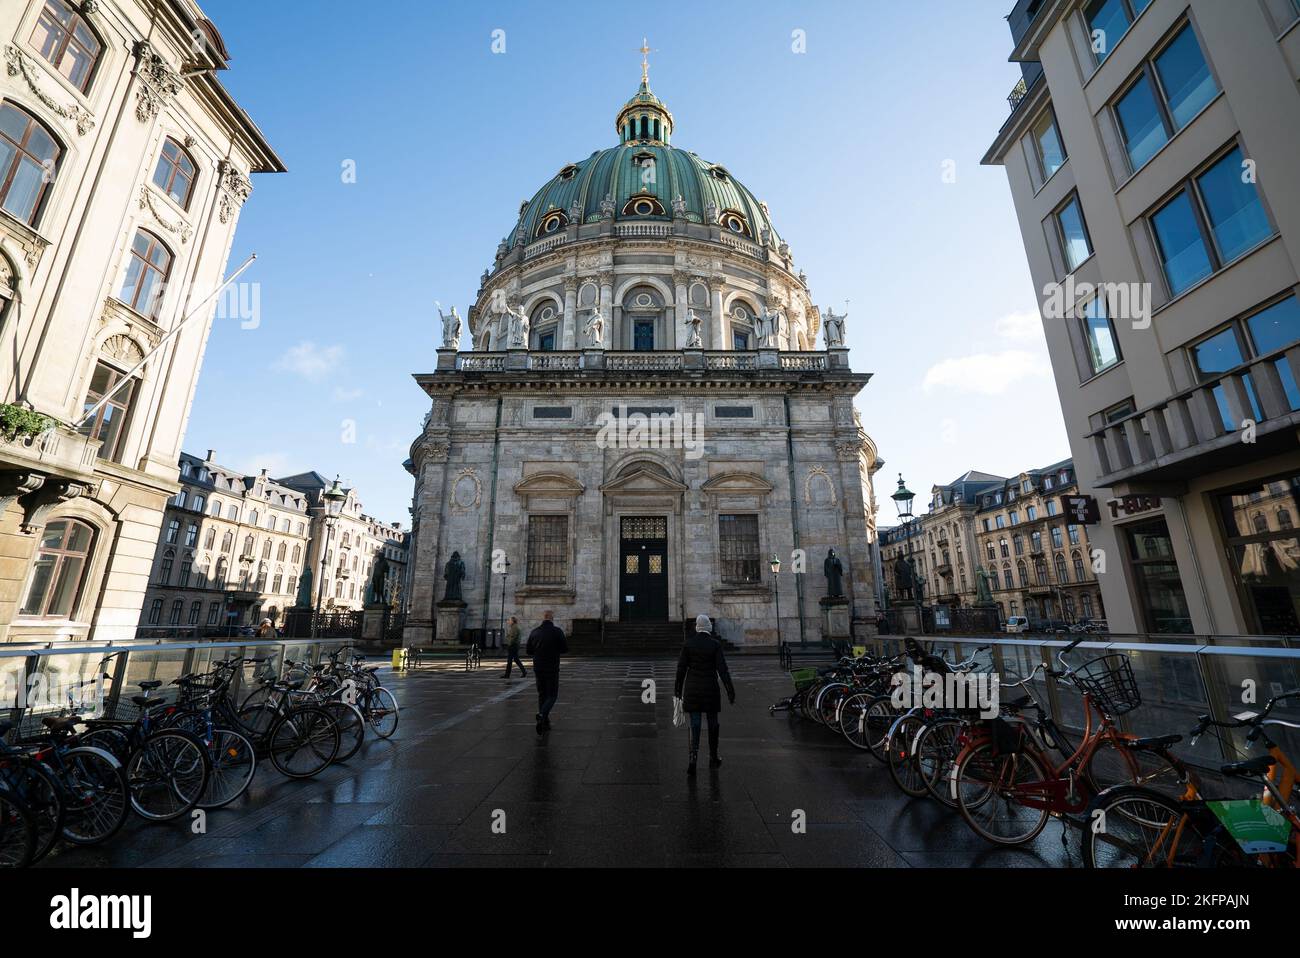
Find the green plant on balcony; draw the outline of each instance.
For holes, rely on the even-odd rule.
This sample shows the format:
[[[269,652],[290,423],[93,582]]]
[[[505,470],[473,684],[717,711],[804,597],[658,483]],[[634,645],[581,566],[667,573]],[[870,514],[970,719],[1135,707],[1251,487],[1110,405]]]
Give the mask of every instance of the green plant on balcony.
[[[44,432],[55,424],[55,420],[50,417],[16,405],[8,404],[0,404],[0,437],[9,442],[33,438]]]

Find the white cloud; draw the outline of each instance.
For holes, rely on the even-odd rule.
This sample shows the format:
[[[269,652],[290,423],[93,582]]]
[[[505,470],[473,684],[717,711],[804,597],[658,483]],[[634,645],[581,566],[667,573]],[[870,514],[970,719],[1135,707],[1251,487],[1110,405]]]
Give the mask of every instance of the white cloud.
[[[950,389],[961,392],[971,392],[986,395],[1000,395],[1006,393],[1013,385],[1024,380],[1041,378],[1049,376],[1049,367],[1045,357],[1023,350],[1012,349],[999,352],[987,352],[943,360],[927,369],[923,381],[923,389],[927,392],[937,389]]]
[[[1007,314],[995,321],[995,330],[998,336],[1016,342],[1043,342],[1043,332],[1042,321],[1037,311],[1024,311]]]
[[[292,347],[272,365],[273,370],[288,372],[313,381],[320,380],[337,368],[344,356],[344,348],[338,345],[322,347],[311,341],[305,340]]]

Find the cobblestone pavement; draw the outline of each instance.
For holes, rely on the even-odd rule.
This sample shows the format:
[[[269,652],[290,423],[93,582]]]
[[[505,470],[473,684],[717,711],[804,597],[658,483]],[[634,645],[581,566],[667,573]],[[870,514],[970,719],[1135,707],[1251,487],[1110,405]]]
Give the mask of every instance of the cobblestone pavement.
[[[910,800],[897,791],[884,767],[827,730],[782,714],[770,715],[767,707],[789,693],[789,680],[772,658],[736,658],[731,664],[738,702],[721,713],[721,770],[702,765],[694,782],[686,777],[687,732],[670,724],[674,660],[577,659],[564,665],[552,731],[539,737],[533,726],[536,703],[533,679],[503,681],[501,661],[487,660],[472,674],[450,662],[384,678],[403,706],[400,727],[391,741],[370,739],[354,758],[305,783],[286,780],[266,764],[240,802],[208,815],[206,834],[192,834],[190,821],[156,825],[132,818],[114,840],[99,848],[61,848],[43,867],[478,866],[1021,866],[1078,865],[1077,839],[1064,849],[1056,821],[1027,849],[993,849],[972,835],[959,817],[930,800]],[[646,678],[656,682],[657,705],[641,702]],[[796,808],[806,813],[806,834],[791,830]],[[493,831],[504,812],[505,834]]]

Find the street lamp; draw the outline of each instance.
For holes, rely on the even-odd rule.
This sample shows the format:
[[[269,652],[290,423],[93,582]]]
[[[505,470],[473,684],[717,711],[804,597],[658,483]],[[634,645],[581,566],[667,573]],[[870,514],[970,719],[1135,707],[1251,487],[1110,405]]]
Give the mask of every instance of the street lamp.
[[[503,576],[502,587],[499,634],[498,639],[504,646],[504,609],[507,587],[507,581],[510,564],[508,557],[503,557],[502,576]]]
[[[776,634],[778,649],[779,653],[781,644],[780,616],[779,597],[779,574],[781,567],[781,563],[777,554],[773,553],[769,561],[769,566],[774,578],[773,586],[776,605]]]
[[[348,494],[340,487],[339,477],[336,473],[336,478],[332,486],[322,494],[326,535],[320,561],[321,573],[317,584],[316,607],[313,614],[311,636],[313,640],[317,638],[319,627],[319,619],[333,527],[341,513]]]
[[[908,542],[908,562],[911,572],[911,585],[916,608],[918,629],[924,633],[923,626],[919,585],[913,558],[913,523],[915,518],[913,510],[914,493],[907,489],[900,472],[897,491],[890,496],[894,502]]]

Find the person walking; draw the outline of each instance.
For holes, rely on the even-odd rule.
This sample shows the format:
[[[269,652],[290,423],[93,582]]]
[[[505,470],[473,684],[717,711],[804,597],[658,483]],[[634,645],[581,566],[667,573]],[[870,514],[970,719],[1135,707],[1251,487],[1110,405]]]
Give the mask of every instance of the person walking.
[[[719,678],[726,689],[730,705],[735,703],[735,691],[727,666],[721,643],[713,636],[709,617],[702,614],[696,617],[696,632],[686,640],[678,660],[674,695],[682,699],[682,709],[690,715],[690,743],[688,776],[695,776],[703,717],[707,716],[709,732],[710,768],[719,768],[722,762],[718,754],[719,736],[718,713],[722,704],[718,683]]]
[[[554,611],[548,610],[543,613],[543,622],[530,633],[525,649],[526,653],[532,656],[539,701],[539,710],[536,717],[536,730],[539,735],[551,727],[549,715],[558,698],[560,657],[568,651],[564,633],[553,621]]]
[[[276,638],[278,634],[269,618],[263,618],[256,633],[256,638]]]
[[[523,679],[527,677],[527,672],[519,656],[519,650],[521,638],[521,632],[518,622],[517,617],[512,615],[509,618],[506,630],[506,652],[507,660],[504,678],[508,681],[511,677],[513,664],[517,662]]]

